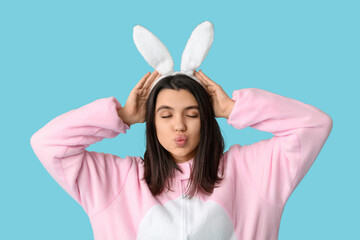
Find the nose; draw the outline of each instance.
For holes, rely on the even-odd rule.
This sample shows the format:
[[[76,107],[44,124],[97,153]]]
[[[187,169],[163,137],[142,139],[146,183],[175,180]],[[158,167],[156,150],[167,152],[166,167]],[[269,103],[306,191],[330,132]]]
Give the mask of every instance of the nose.
[[[175,117],[174,118],[174,130],[177,131],[184,131],[186,130],[186,126],[184,121],[183,116],[179,115]]]

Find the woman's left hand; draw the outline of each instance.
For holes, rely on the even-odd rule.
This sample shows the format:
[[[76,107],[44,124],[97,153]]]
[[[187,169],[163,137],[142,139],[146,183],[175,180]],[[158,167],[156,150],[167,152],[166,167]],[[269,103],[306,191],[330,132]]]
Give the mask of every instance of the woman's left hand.
[[[201,82],[205,87],[208,93],[211,97],[214,111],[215,117],[219,117],[228,118],[232,110],[235,103],[225,92],[220,85],[217,84],[209,78],[200,70],[198,71],[200,72],[194,72],[195,77],[201,81]]]

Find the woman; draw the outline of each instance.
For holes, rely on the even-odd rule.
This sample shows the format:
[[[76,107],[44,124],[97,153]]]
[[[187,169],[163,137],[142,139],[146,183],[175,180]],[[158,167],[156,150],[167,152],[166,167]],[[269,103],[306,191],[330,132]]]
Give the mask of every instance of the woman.
[[[323,146],[332,129],[332,120],[327,114],[310,105],[260,89],[252,88],[234,91],[231,100],[221,87],[200,71],[194,73],[203,86],[185,75],[180,74],[163,78],[151,89],[152,83],[160,76],[157,71],[145,75],[131,92],[124,107],[113,97],[100,99],[55,118],[31,137],[31,144],[37,156],[51,175],[84,209],[90,218],[95,239],[277,239],[281,217],[286,201],[310,168]],[[144,158],[128,156],[124,159],[110,154],[85,151],[88,146],[105,138],[113,138],[129,129],[131,124],[146,122],[147,145]],[[215,117],[224,117],[230,125],[238,129],[249,127],[273,133],[274,137],[249,145],[234,144],[227,152],[223,153],[224,143]]]

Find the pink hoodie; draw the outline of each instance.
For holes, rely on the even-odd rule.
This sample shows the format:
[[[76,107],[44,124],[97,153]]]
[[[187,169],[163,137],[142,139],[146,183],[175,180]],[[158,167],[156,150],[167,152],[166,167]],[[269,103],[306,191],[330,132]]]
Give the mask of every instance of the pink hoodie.
[[[114,138],[120,133],[125,134],[129,127],[119,117],[117,111],[121,106],[115,97],[99,99],[79,108],[56,117],[33,135],[30,140],[33,150],[46,169],[62,188],[81,205],[89,217],[96,240],[119,239],[237,239],[241,240],[254,239],[271,240],[278,239],[280,221],[286,201],[306,174],[321,150],[332,129],[332,120],[329,115],[310,105],[260,89],[250,88],[233,91],[233,98],[235,104],[227,122],[238,130],[249,127],[275,134],[272,138],[249,145],[233,144],[220,161],[225,161],[225,177],[220,187],[216,188],[211,196],[197,194],[191,199],[183,197],[189,177],[193,160],[178,164],[184,171],[183,175],[178,171],[172,187],[174,192],[165,190],[160,196],[153,197],[145,181],[141,181],[144,171],[142,158],[129,156],[123,159],[115,155],[84,150],[90,145],[107,138]]]

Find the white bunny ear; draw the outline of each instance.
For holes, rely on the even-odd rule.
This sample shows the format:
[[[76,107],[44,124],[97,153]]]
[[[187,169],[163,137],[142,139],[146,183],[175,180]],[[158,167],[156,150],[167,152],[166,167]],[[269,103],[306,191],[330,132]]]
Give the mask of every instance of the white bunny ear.
[[[133,36],[135,44],[138,50],[144,58],[149,64],[162,75],[166,75],[170,74],[174,72],[174,64],[173,59],[165,45],[152,33],[144,27],[140,25],[136,25],[133,29]]]
[[[205,21],[198,25],[193,31],[187,43],[182,55],[181,64],[181,71],[189,75],[193,75],[193,73],[201,64],[207,55],[212,44],[214,37],[214,31],[213,24],[209,21]]]

